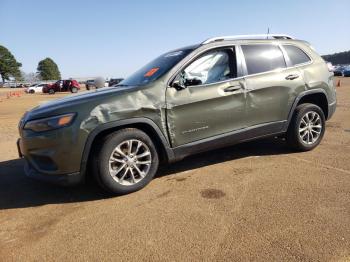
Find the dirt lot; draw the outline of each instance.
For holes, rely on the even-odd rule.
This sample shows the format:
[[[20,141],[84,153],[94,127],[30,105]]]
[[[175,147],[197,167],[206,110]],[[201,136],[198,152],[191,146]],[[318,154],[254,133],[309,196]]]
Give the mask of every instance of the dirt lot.
[[[15,143],[17,136],[17,123],[23,113],[38,104],[63,95],[26,95],[3,100],[0,105],[0,261],[94,260],[118,261],[141,260],[204,260],[315,261],[350,261],[350,79],[342,79],[342,85],[338,89],[338,107],[335,115],[327,124],[326,134],[321,145],[312,152],[302,153],[291,153],[281,141],[274,139],[252,142],[191,157],[163,170],[144,190],[126,196],[110,198],[93,185],[86,185],[75,188],[62,188],[31,180],[25,177],[22,170],[23,162],[17,158]]]

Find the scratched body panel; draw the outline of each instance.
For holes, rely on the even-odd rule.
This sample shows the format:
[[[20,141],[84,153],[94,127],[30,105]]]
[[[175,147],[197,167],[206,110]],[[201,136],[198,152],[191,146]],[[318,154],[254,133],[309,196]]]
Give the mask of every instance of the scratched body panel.
[[[285,76],[295,73],[300,73],[295,69],[288,69],[281,72],[276,72],[246,77],[247,95],[247,112],[246,116],[247,120],[247,125],[251,126],[276,121],[286,120],[290,109],[295,99],[300,92],[305,91],[305,85],[302,77],[293,81],[286,81]]]
[[[47,109],[50,108],[50,115],[59,115],[67,112],[76,112],[78,113],[73,125],[67,128],[52,131],[44,133],[35,133],[28,130],[21,130],[21,136],[26,142],[23,148],[29,161],[35,166],[35,157],[45,157],[49,154],[59,169],[52,171],[52,174],[75,172],[80,170],[81,159],[86,141],[90,133],[100,125],[120,120],[141,117],[147,118],[153,121],[167,138],[164,112],[165,108],[165,101],[164,88],[151,85],[146,87],[110,88],[105,88],[90,92],[71,96],[41,105],[26,114],[24,121],[28,119],[38,119],[43,117],[47,117]],[[49,145],[47,141],[53,141]]]
[[[233,81],[224,83],[205,86],[193,86],[180,91],[169,88],[167,91],[167,119],[170,137],[173,146],[177,146],[198,140],[236,130],[245,127],[245,99],[243,89],[233,93],[227,93],[223,90],[238,81]]]

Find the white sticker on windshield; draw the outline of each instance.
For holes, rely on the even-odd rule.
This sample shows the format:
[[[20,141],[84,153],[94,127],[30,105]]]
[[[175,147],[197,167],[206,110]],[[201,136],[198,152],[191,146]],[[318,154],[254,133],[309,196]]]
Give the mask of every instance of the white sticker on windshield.
[[[183,52],[184,51],[175,51],[177,52],[172,52],[165,55],[165,57],[169,57],[181,55]]]

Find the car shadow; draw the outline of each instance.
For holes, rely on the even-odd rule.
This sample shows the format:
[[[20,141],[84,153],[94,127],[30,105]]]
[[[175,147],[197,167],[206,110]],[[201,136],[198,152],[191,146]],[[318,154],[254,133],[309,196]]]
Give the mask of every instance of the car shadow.
[[[74,187],[62,187],[31,179],[25,176],[23,169],[24,169],[24,159],[14,159],[0,163],[0,210],[4,209],[21,208],[39,206],[47,204],[80,202],[96,200],[106,198],[109,196],[98,187],[89,183],[84,184]]]
[[[264,138],[266,139],[257,140],[239,144],[232,146],[219,149],[187,157],[183,160],[173,164],[169,165],[164,168],[161,168],[161,172],[158,172],[157,177],[160,177],[194,169],[202,167],[216,164],[243,158],[255,156],[289,154],[294,152],[287,146],[285,141],[279,138]]]
[[[22,208],[39,206],[47,204],[68,203],[80,202],[97,200],[112,197],[103,191],[94,183],[87,183],[74,187],[61,187],[30,179],[25,176],[23,171],[24,159],[15,159],[8,161],[0,162],[0,210],[5,209]],[[189,157],[179,162],[169,165],[161,167],[156,178],[170,175],[184,171],[242,158],[253,156],[274,155],[290,153],[284,142],[278,139],[271,138],[258,141],[250,142],[204,153]]]

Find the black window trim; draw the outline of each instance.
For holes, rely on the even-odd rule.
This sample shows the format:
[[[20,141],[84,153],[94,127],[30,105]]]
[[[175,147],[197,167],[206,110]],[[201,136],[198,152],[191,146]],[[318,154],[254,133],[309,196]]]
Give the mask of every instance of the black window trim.
[[[289,67],[289,56],[288,58],[288,62],[286,58],[286,53],[284,49],[282,47],[280,43],[274,43],[268,42],[270,43],[248,43],[240,44],[237,46],[240,50],[240,56],[242,61],[243,75],[245,77],[256,76],[274,72],[278,73],[286,70],[291,67]],[[253,74],[249,74],[248,71],[244,54],[241,46],[244,45],[242,46],[249,45],[273,45],[279,47],[283,55],[286,67],[278,69],[271,70]]]
[[[285,44],[280,44],[280,48],[281,48],[284,54],[287,64],[287,68],[292,68],[308,65],[313,63],[313,59],[312,58],[304,49],[299,46],[292,44],[287,43]],[[287,52],[284,47],[285,46],[292,46],[301,50],[309,59],[309,61],[307,62],[302,63],[294,65],[292,63]]]
[[[237,81],[243,79],[244,77],[243,61],[244,59],[241,55],[239,44],[228,44],[226,45],[211,47],[203,50],[195,55],[181,66],[169,79],[167,86],[168,88],[172,88],[172,83],[180,72],[193,62],[198,58],[204,54],[212,51],[219,50],[231,49],[232,54],[234,49],[235,51],[237,71],[237,77],[228,79],[222,81],[194,86],[192,87],[203,87],[215,85],[220,84],[227,82]]]

